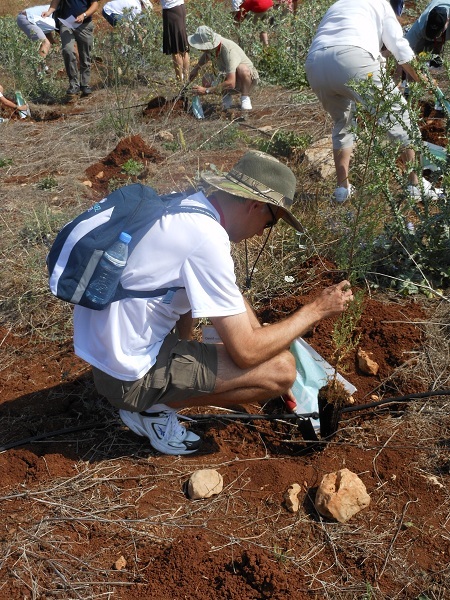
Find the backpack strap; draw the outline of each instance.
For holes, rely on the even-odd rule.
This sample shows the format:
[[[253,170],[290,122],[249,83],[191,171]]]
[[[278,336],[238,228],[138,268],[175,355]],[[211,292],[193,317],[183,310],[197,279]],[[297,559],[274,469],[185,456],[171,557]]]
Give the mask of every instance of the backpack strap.
[[[185,288],[181,286],[177,286],[155,289],[157,290],[135,290],[123,288],[122,284],[119,282],[116,292],[112,301],[113,302],[128,298],[152,298],[164,296],[163,303],[166,304],[170,304],[175,293],[177,291]],[[165,214],[192,213],[202,214],[210,217],[217,221],[218,220],[214,213],[206,208],[195,206],[181,206],[167,206]],[[174,194],[169,196],[162,196],[164,200],[178,196]]]

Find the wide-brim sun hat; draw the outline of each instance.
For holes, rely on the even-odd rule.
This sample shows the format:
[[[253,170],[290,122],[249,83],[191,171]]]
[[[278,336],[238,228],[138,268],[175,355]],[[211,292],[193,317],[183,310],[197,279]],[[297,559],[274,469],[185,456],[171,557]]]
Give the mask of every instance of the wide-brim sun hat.
[[[269,154],[257,151],[248,151],[229,172],[220,175],[210,172],[202,172],[200,177],[203,181],[213,187],[235,196],[269,204],[274,207],[274,213],[277,218],[281,218],[298,231],[303,231],[302,225],[292,213],[290,209],[293,203],[296,185],[296,178],[290,168]]]
[[[188,36],[188,41],[189,45],[197,49],[202,50],[211,50],[215,48],[219,45],[221,41],[221,37],[216,33],[208,26],[199,26],[196,31],[193,35]]]

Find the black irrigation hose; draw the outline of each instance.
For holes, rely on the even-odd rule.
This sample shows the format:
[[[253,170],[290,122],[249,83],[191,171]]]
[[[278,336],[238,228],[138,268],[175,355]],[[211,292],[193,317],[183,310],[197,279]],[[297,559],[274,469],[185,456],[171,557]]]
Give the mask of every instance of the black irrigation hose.
[[[390,398],[361,405],[350,406],[344,408],[339,411],[341,414],[363,410],[379,406],[386,404],[395,403],[408,402],[417,399],[426,398],[434,396],[439,396],[450,395],[450,390],[436,390],[434,391],[427,392],[405,395],[403,396]]]
[[[13,448],[56,436],[63,435],[70,433],[91,429],[99,428],[100,427],[104,427],[105,423],[91,422],[83,425],[72,427],[46,432],[25,438],[4,444],[5,445],[0,446],[0,453]]]
[[[215,419],[248,421],[259,420],[292,420],[305,421],[308,419],[319,419],[319,413],[314,412],[300,414],[292,413],[280,414],[276,415],[252,414],[246,413],[212,414],[184,415],[193,420],[210,420]],[[0,446],[0,453],[10,449],[53,437],[59,436],[80,431],[104,427],[106,423],[93,422],[83,425],[56,430],[39,434],[8,443]],[[394,398],[390,398],[362,405],[358,405],[342,408],[338,414],[368,409],[386,404],[406,402],[417,399],[439,396],[450,395],[450,390],[436,390],[434,391],[407,395]]]
[[[311,418],[312,419],[319,419],[319,413],[317,412],[298,414],[294,413],[278,414],[252,414],[248,413],[230,412],[232,413],[220,414],[211,413],[205,414],[182,415],[194,421],[219,419],[217,420],[238,420],[243,421],[266,420],[296,420],[298,419],[303,420]]]

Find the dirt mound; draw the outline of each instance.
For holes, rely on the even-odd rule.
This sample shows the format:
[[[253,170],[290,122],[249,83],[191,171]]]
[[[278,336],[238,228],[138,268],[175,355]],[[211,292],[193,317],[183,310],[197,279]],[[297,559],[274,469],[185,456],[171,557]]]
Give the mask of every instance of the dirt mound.
[[[185,96],[177,96],[171,99],[169,99],[163,96],[158,96],[151,99],[143,111],[143,115],[146,117],[157,118],[161,117],[161,113],[171,111],[169,112],[181,113],[189,111],[189,99]]]
[[[114,149],[102,160],[92,165],[86,169],[86,174],[92,184],[92,189],[99,193],[106,194],[109,190],[109,182],[114,179],[120,186],[130,182],[130,174],[123,170],[124,164],[131,159],[143,164],[143,170],[135,178],[144,179],[148,174],[148,168],[150,164],[157,164],[162,162],[164,158],[158,151],[145,143],[141,136],[137,135],[133,135],[122,139]]]

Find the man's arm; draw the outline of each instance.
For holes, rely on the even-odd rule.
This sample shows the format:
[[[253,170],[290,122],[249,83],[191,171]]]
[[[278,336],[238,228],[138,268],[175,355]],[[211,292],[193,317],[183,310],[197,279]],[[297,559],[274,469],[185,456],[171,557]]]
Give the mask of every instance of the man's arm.
[[[98,1],[94,1],[85,12],[81,14],[76,17],[75,22],[79,23],[83,23],[84,20],[90,17],[97,11],[98,7]]]
[[[321,320],[325,318],[336,316],[344,311],[353,298],[349,282],[343,281],[338,284],[324,289],[315,300],[302,307],[280,322],[263,327],[259,326],[256,317],[248,304],[246,312],[238,315],[210,318],[213,324],[221,338],[230,357],[239,368],[246,369],[254,367],[263,363],[276,356],[288,348],[294,339],[303,335]]]
[[[209,93],[214,94],[221,94],[225,91],[235,89],[236,83],[236,73],[234,72],[226,75],[225,80],[215,86],[206,87],[202,86],[193,86],[193,91],[200,95],[204,95]]]
[[[191,83],[197,76],[201,68],[208,62],[210,58],[208,53],[206,52],[201,55],[201,56],[196,66],[192,69],[190,74],[189,76],[188,83]]]
[[[52,1],[47,11],[44,11],[41,16],[44,17],[48,17],[52,15],[54,11],[58,8],[60,1],[61,0],[52,0]]]

